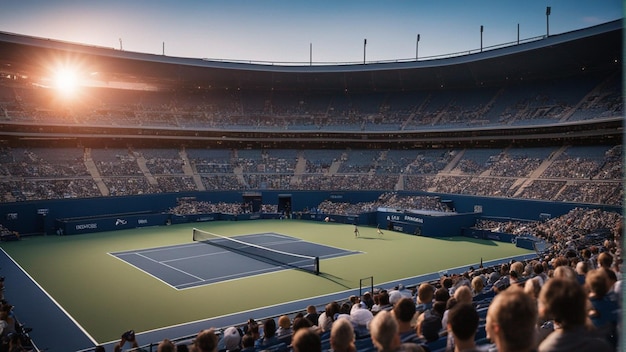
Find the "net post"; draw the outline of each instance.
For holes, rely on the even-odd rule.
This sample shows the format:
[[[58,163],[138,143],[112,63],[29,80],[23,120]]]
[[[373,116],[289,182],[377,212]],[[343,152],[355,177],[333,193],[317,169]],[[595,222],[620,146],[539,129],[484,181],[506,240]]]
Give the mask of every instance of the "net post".
[[[315,275],[319,275],[320,273],[319,258],[317,255],[315,258],[315,265],[314,272],[315,270]]]

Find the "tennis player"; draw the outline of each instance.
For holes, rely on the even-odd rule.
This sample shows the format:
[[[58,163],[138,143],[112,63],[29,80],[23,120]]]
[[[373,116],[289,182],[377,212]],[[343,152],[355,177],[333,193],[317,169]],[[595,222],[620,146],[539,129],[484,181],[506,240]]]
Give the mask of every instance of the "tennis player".
[[[379,225],[377,225],[377,232],[380,237],[381,235],[382,237],[383,233],[380,229]]]
[[[358,228],[358,227],[355,223],[354,228],[354,233],[356,239],[360,234]]]

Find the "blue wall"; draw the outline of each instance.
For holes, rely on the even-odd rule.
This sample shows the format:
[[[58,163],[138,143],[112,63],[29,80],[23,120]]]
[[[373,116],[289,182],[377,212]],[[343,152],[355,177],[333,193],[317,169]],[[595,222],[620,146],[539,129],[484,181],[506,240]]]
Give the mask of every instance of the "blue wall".
[[[84,199],[51,200],[45,201],[5,203],[0,204],[0,223],[9,228],[23,234],[44,233],[51,234],[55,233],[58,219],[85,217],[115,218],[120,214],[160,214],[175,206],[179,197],[195,197],[200,201],[242,203],[244,192],[232,191],[217,191],[215,192],[195,192],[119,197],[104,197]],[[621,207],[515,199],[480,197],[461,195],[434,194],[421,192],[400,192],[406,194],[440,196],[442,200],[451,200],[458,213],[473,213],[476,206],[480,206],[484,217],[507,217],[534,220],[540,220],[540,214],[544,213],[556,217],[566,213],[576,206],[592,207],[621,212]],[[335,201],[351,203],[373,201],[383,192],[377,191],[347,191],[343,192],[315,191],[261,191],[263,204],[278,204],[279,197],[290,196],[293,212],[314,208],[323,201],[330,199]],[[470,221],[473,214],[456,219],[454,225],[447,222],[445,216],[441,219],[433,219],[421,227],[422,234],[434,233],[433,227],[441,234],[456,235],[459,230],[456,226]],[[386,219],[381,219],[379,215],[360,215],[357,223],[379,223],[382,228],[386,228]],[[411,231],[404,231],[412,234],[419,225],[404,221]],[[353,222],[354,218],[340,220],[344,222]],[[161,218],[155,218],[154,222],[161,222]]]

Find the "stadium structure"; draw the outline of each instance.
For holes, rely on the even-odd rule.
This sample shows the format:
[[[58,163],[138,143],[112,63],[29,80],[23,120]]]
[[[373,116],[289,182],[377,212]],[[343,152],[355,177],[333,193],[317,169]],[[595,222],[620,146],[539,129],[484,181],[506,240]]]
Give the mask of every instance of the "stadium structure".
[[[138,53],[0,32],[0,223],[7,235],[65,235],[194,221],[238,218],[242,220],[263,217],[300,217],[322,222],[329,214],[311,211],[324,202],[372,202],[387,194],[432,196],[459,215],[451,225],[422,209],[396,209],[385,204],[373,215],[349,213],[333,214],[338,221],[368,225],[384,222],[396,210],[403,215],[387,228],[424,236],[459,235],[478,218],[510,218],[534,220],[558,216],[578,207],[621,212],[623,195],[622,20],[579,30],[530,40],[475,53],[428,60],[332,65],[277,65],[214,61]],[[246,205],[241,214],[173,214],[170,209],[187,200]]]

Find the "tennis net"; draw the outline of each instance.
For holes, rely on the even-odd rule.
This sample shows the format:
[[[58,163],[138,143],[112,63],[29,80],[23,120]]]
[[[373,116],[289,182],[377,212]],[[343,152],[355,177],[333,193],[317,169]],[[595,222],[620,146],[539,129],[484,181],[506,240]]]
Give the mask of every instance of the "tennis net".
[[[257,260],[276,265],[304,270],[315,274],[319,274],[319,257],[315,256],[309,256],[281,251],[246,242],[233,238],[223,236],[194,228],[193,231],[193,240],[226,249],[230,251],[250,257]]]

